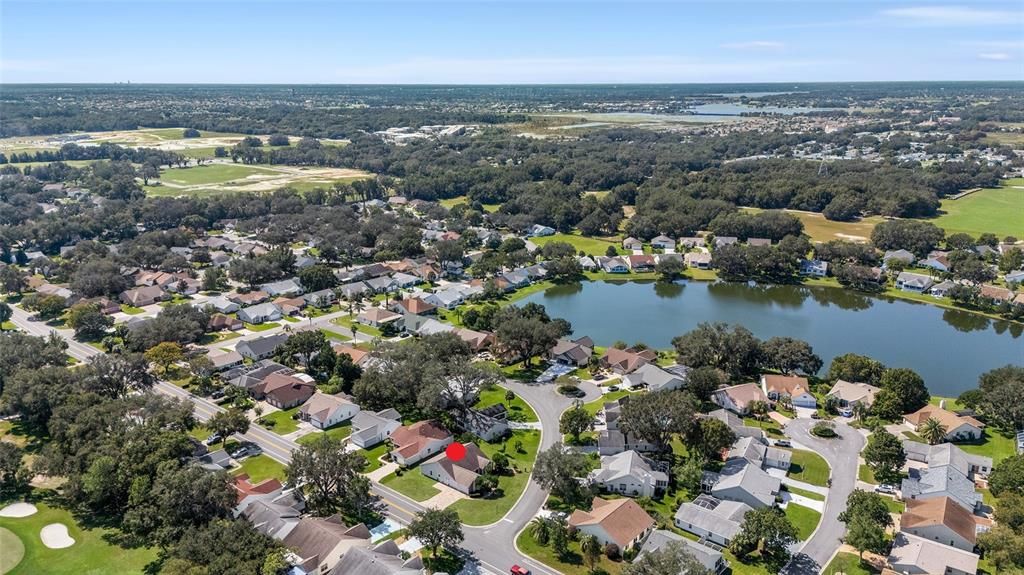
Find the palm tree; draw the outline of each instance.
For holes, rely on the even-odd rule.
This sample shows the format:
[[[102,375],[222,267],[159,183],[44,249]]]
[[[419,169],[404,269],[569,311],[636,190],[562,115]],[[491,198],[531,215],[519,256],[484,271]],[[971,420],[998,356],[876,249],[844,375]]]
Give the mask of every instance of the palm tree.
[[[867,406],[860,402],[858,402],[853,405],[853,413],[855,417],[859,421],[863,421],[868,414],[868,410]]]
[[[930,445],[934,445],[940,443],[946,436],[948,429],[941,422],[934,418],[929,418],[921,424],[918,430],[920,434]]]
[[[536,517],[529,523],[529,531],[537,543],[543,546],[547,545],[550,539],[552,525],[550,520],[545,517]]]
[[[592,573],[600,557],[602,550],[600,543],[595,536],[590,535],[583,538],[581,542],[581,550],[584,560],[587,564]]]
[[[748,408],[758,421],[760,427],[763,416],[768,413],[769,409],[768,405],[766,402],[759,400],[754,400],[749,403]]]

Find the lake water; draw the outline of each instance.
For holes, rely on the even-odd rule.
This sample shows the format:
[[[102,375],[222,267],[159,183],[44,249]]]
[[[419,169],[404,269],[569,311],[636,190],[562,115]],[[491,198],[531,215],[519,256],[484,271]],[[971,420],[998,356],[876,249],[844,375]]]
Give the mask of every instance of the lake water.
[[[868,355],[892,367],[909,367],[921,374],[933,395],[954,396],[976,386],[980,373],[1011,363],[1024,365],[1024,325],[993,320],[975,314],[918,303],[860,294],[843,289],[823,287],[784,286],[715,282],[614,282],[564,284],[529,296],[519,303],[543,303],[550,315],[571,321],[575,336],[589,335],[599,345],[606,346],[620,340],[630,343],[641,341],[655,348],[670,349],[672,338],[691,330],[702,322],[723,322],[743,325],[759,337],[788,336],[808,341],[825,363],[824,373],[833,357],[850,352]]]

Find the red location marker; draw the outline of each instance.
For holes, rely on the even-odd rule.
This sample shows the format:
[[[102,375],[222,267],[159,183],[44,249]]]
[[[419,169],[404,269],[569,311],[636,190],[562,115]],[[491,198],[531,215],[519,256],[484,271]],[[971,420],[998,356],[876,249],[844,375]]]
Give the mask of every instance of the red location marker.
[[[447,457],[453,461],[459,461],[465,458],[466,454],[466,447],[460,443],[453,443],[448,445],[445,452]]]

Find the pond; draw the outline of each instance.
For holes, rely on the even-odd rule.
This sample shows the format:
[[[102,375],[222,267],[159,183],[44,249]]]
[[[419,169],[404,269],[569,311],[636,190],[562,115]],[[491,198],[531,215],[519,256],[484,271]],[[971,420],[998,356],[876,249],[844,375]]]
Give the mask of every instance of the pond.
[[[556,286],[529,296],[519,303],[535,302],[544,305],[551,316],[570,320],[576,336],[588,335],[601,347],[621,340],[630,343],[643,342],[655,348],[670,349],[672,338],[691,330],[702,322],[723,322],[743,325],[759,337],[788,336],[808,341],[827,366],[835,356],[850,352],[868,355],[892,367],[909,367],[921,374],[933,395],[955,396],[976,386],[980,373],[1011,363],[1024,365],[1024,326],[1018,323],[993,320],[979,315],[910,301],[861,294],[840,288],[746,284],[717,282],[661,282],[595,281]]]

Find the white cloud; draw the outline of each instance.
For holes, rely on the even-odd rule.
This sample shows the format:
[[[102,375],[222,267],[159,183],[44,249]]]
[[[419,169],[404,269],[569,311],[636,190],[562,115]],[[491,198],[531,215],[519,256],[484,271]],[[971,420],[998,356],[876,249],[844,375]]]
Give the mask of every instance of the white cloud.
[[[978,58],[980,59],[992,61],[1008,61],[1012,59],[1011,55],[1007,53],[1003,52],[988,52],[978,54]]]
[[[881,15],[891,20],[904,24],[926,26],[965,26],[988,25],[1010,25],[1019,24],[1024,18],[1024,12],[1020,11],[991,10],[979,9],[963,6],[915,6],[917,7],[895,8],[881,11]]]
[[[833,63],[820,61],[802,60],[715,61],[681,57],[652,56],[621,58],[586,57],[446,59],[423,57],[368,66],[351,66],[335,68],[332,80],[343,83],[477,83],[490,84],[513,83],[607,83],[781,81],[795,81]]]
[[[783,42],[775,41],[770,41],[758,40],[756,41],[751,41],[732,43],[725,43],[720,46],[724,48],[742,50],[769,50],[780,49],[786,46]]]

